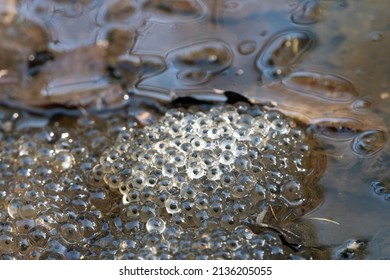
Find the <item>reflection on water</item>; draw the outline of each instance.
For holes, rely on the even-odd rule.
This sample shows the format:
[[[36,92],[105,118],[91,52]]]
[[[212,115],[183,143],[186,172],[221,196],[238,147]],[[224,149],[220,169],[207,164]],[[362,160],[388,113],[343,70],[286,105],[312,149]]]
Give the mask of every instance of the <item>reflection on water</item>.
[[[341,0],[262,1],[200,0],[137,0],[118,1],[4,0],[0,6],[0,100],[5,105],[0,112],[0,136],[2,152],[0,182],[1,252],[5,258],[152,258],[156,255],[147,250],[158,245],[161,258],[180,257],[162,247],[180,248],[197,234],[203,238],[193,251],[179,258],[204,258],[205,247],[221,246],[225,249],[213,254],[214,258],[389,258],[384,232],[388,231],[387,213],[389,209],[389,179],[386,173],[390,162],[388,134],[389,120],[389,85],[390,59],[384,50],[390,48],[390,40],[385,1],[348,2]],[[126,172],[120,176],[133,176],[148,166],[135,166],[113,159],[109,166],[98,167],[103,151],[115,144],[117,134],[131,127],[147,126],[166,112],[169,102],[181,97],[225,101],[224,91],[237,92],[254,102],[283,113],[306,127],[306,133],[315,139],[314,149],[319,156],[328,162],[310,176],[321,184],[321,202],[295,213],[292,220],[283,218],[283,202],[258,213],[257,225],[247,221],[232,234],[228,234],[216,224],[201,229],[182,231],[186,215],[172,217],[178,226],[166,225],[157,202],[165,197],[163,192],[151,187],[141,194],[132,184],[126,192],[138,205],[123,206],[119,194],[105,188],[105,184],[118,184],[117,178],[99,178],[107,173]],[[300,182],[277,180],[284,160],[279,153],[270,153],[261,160],[273,179],[256,188],[259,194],[272,190],[288,200],[295,197],[300,189]],[[185,202],[187,208],[211,209],[211,205],[225,207],[224,202],[202,197]],[[76,246],[80,242],[93,245],[87,253]],[[145,237],[133,234],[135,230],[150,232]],[[270,227],[260,233],[258,226],[264,222]],[[147,245],[137,256],[133,254],[141,244]],[[200,136],[201,140],[212,138],[212,131]],[[88,112],[94,112],[104,110],[102,116],[90,116]],[[62,205],[72,205],[69,211],[60,211]],[[51,116],[59,112],[77,117]],[[273,143],[265,148],[270,151],[278,150]],[[257,145],[262,141],[261,137],[250,140]],[[91,183],[90,173],[100,180]],[[300,252],[292,243],[304,245]],[[252,128],[253,122],[246,116],[247,125]],[[106,246],[112,249],[102,252],[98,249]],[[240,167],[249,163],[242,159]],[[113,108],[123,108],[118,111],[109,111]],[[160,174],[153,174],[161,182]],[[198,219],[208,220],[204,215]]]

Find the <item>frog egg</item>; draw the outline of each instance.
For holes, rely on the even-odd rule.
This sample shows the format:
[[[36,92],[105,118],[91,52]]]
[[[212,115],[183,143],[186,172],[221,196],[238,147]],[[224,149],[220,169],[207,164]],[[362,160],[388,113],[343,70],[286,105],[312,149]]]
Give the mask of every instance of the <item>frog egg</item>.
[[[271,122],[271,129],[275,130],[276,131],[281,134],[288,134],[290,129],[290,127],[286,120],[285,119],[277,118]]]
[[[70,221],[65,223],[60,226],[60,234],[65,241],[71,244],[75,244],[80,242],[83,238],[83,228],[77,223],[73,221]]]
[[[193,150],[192,145],[190,142],[184,142],[179,146],[181,147],[179,147],[181,151],[182,151],[186,154],[190,154],[192,151]]]
[[[45,166],[40,166],[35,169],[35,175],[37,179],[44,180],[50,177],[52,173],[52,171],[49,167]]]
[[[236,178],[235,177],[232,173],[228,172],[224,173],[223,173],[221,177],[221,185],[225,187],[227,187],[232,186],[235,182]]]
[[[251,195],[249,196],[253,204],[256,204],[267,199],[267,195],[268,191],[267,190],[262,184],[258,183],[257,183],[251,192]]]
[[[194,199],[198,192],[198,187],[194,184],[190,184],[186,183],[181,186],[180,194],[181,198],[186,199]]]
[[[13,189],[13,193],[14,191],[15,193],[23,195],[26,191],[26,190],[30,188],[32,186],[29,183],[25,182],[19,182],[17,183],[16,183]]]
[[[203,228],[204,226],[205,228],[204,223],[206,223],[210,218],[210,216],[207,210],[205,209],[203,210],[201,210],[195,211],[195,216],[198,221],[199,219],[199,221]]]
[[[257,180],[256,179],[253,175],[247,172],[243,172],[237,177],[236,182],[243,185],[248,189],[246,190],[252,190],[255,185]]]
[[[0,232],[0,247],[2,252],[14,252],[17,247],[18,241],[18,237],[14,234],[10,232]]]
[[[101,228],[102,228],[102,224],[98,217],[93,214],[87,213],[83,213],[79,215],[78,214],[77,221],[84,229],[84,237],[87,238],[92,238],[100,234]]]
[[[182,167],[186,165],[186,158],[185,154],[181,152],[177,152],[172,158],[171,156],[170,162],[174,164],[177,168]]]
[[[33,202],[27,201],[23,201],[19,208],[19,213],[21,218],[22,217],[24,219],[33,219],[38,215],[39,211],[37,208],[35,203]]]
[[[152,163],[153,163],[155,167],[160,168],[162,168],[168,161],[168,159],[166,155],[164,154],[155,154],[152,159]]]
[[[158,250],[156,250],[162,240],[162,236],[161,235],[157,230],[152,230],[154,231],[149,232],[144,235],[142,239],[142,243],[145,244],[145,248],[149,248],[152,249],[153,255],[157,260],[156,251]]]
[[[156,185],[158,183],[159,177],[157,172],[152,172],[148,174],[146,178],[146,186],[152,187]]]
[[[183,214],[188,215],[192,215],[195,209],[195,202],[191,199],[186,199],[188,200],[183,200],[181,203],[181,210]]]
[[[230,165],[234,163],[235,157],[233,153],[229,151],[223,151],[219,157],[219,162],[224,165]]]
[[[28,234],[29,230],[36,225],[34,219],[23,219],[21,220],[16,220],[14,224],[17,232],[21,234]],[[2,231],[3,230],[0,226],[0,231]]]
[[[145,201],[154,202],[157,198],[153,188],[151,187],[145,187],[142,191],[140,196],[140,200],[143,202]]]
[[[165,151],[165,149],[169,147],[169,144],[165,141],[160,141],[154,144],[154,148],[159,154],[163,154]]]
[[[218,165],[214,164],[213,165],[207,168],[207,179],[211,180],[212,181],[216,181],[220,180],[220,178],[222,174],[222,172]]]
[[[168,132],[172,137],[180,136],[182,133],[182,132],[180,124],[174,124],[170,125]]]
[[[238,119],[239,115],[234,109],[232,109],[226,108],[222,114],[221,116],[224,121],[229,124],[232,123],[233,123]]]
[[[134,188],[138,190],[142,190],[145,187],[146,183],[146,178],[145,173],[139,171],[135,173],[131,179],[131,184]]]
[[[42,255],[45,251],[45,249],[38,246],[32,246],[26,251],[25,255],[25,259],[30,260],[38,260]]]
[[[92,176],[94,180],[98,181],[102,181],[104,177],[105,174],[104,174],[102,166],[99,164],[98,164],[94,166],[92,170]]]
[[[223,203],[218,201],[215,201],[211,203],[208,209],[208,212],[211,217],[221,218],[220,217],[222,216],[224,207]]]
[[[156,205],[160,207],[165,207],[165,203],[168,198],[170,197],[170,193],[169,192],[165,190],[162,190],[157,193]]]
[[[197,130],[195,129],[193,125],[184,125],[182,128],[182,135],[185,136],[190,136],[195,134]]]
[[[170,223],[166,225],[166,228],[164,232],[163,233],[164,238],[170,242],[170,243],[174,243],[174,240],[178,238],[184,233],[184,229],[179,225],[175,223]]]
[[[172,187],[173,186],[173,182],[172,178],[166,177],[161,177],[158,182],[156,186],[159,189],[168,189]]]
[[[235,124],[238,128],[248,128],[252,127],[252,124],[254,117],[248,114],[242,114],[236,119]]]
[[[169,178],[173,178],[178,171],[177,167],[174,165],[176,164],[168,163],[162,167],[162,175],[167,177]]]
[[[163,233],[166,227],[166,224],[164,220],[158,217],[154,217],[152,218],[151,218],[147,221],[146,226],[147,231],[151,233],[156,231],[157,232],[161,234],[162,233]]]
[[[122,180],[118,175],[114,174],[107,174],[104,176],[104,180],[107,185],[112,189],[118,189],[120,188],[122,184]]]
[[[123,161],[120,159],[115,160],[110,166],[111,168],[111,172],[116,173],[118,173],[125,169],[125,165]]]
[[[247,199],[240,200],[235,202],[232,207],[232,211],[234,216],[241,220],[247,218],[249,214],[250,205],[249,200],[249,198],[245,198]]]
[[[23,204],[23,200],[19,198],[13,198],[8,204],[7,211],[8,209],[8,214],[9,214],[11,218],[15,219],[20,217],[20,208]]]
[[[190,179],[198,179],[204,176],[205,174],[205,170],[204,168],[199,161],[195,160],[190,160],[188,161],[187,162],[187,174]]]
[[[143,203],[140,210],[140,216],[139,214],[140,219],[142,222],[146,222],[147,220],[156,216],[156,205],[152,202],[147,201]]]
[[[202,192],[200,192],[196,194],[195,201],[195,206],[197,209],[204,210],[208,209],[209,203],[209,198],[207,194]]]
[[[231,193],[233,197],[237,198],[241,198],[245,197],[248,193],[248,192],[245,186],[240,184],[236,184],[234,185],[233,185]]]
[[[35,157],[30,156],[26,155],[22,156],[20,156],[18,161],[17,164],[21,167],[26,168],[30,168],[34,165],[36,161]]]
[[[280,189],[281,197],[289,206],[296,207],[301,205],[304,201],[303,197],[304,197],[302,190],[302,187],[300,183],[293,179],[292,179],[288,181],[284,183],[283,183]]]
[[[223,151],[228,151],[234,153],[236,148],[236,144],[234,140],[232,139],[225,139],[223,137],[219,144],[219,148]]]
[[[267,136],[271,127],[271,123],[265,119],[261,116],[262,117],[255,117],[252,123],[253,123],[253,129],[258,133],[263,136]]]
[[[180,204],[179,200],[170,197],[170,198],[167,199],[164,204],[165,204],[166,211],[171,214],[178,213],[182,210],[180,208]]]
[[[179,172],[181,173],[177,173],[173,179],[173,185],[176,186],[180,186],[188,181],[188,177],[186,172]]]
[[[170,220],[170,223],[181,226],[181,227],[186,228],[186,220],[184,214],[180,212],[175,212],[177,213],[173,213]]]
[[[207,127],[212,123],[211,119],[210,119],[202,114],[201,116],[196,119],[194,125],[197,129],[201,129],[202,128]]]
[[[197,137],[193,137],[191,141],[190,142],[192,146],[192,149],[195,151],[201,151],[205,149],[206,148],[206,144],[205,140],[201,139],[203,138]]]
[[[252,168],[251,159],[247,156],[238,156],[240,157],[236,157],[234,164],[236,168],[237,171],[242,172],[248,172],[253,169]]]
[[[35,246],[44,248],[46,245],[50,236],[50,232],[49,231],[46,227],[39,225],[32,227],[29,232],[29,237],[31,244]]]
[[[250,128],[242,127],[238,127],[240,128],[236,128],[233,133],[233,137],[238,141],[246,141],[250,139],[251,131],[251,129]]]

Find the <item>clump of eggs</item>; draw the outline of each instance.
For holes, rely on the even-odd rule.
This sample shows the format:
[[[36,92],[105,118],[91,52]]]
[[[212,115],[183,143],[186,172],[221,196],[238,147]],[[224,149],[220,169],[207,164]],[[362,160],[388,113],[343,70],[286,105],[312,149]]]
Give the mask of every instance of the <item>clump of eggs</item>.
[[[170,110],[154,124],[142,128],[135,126],[134,119],[126,115],[103,117],[89,116],[52,122],[46,128],[33,128],[6,132],[2,136],[0,195],[0,253],[2,259],[244,259],[313,258],[312,252],[305,250],[297,252],[280,238],[280,233],[266,228],[255,234],[250,225],[273,224],[292,219],[315,207],[314,191],[317,178],[310,164],[312,150],[306,134],[296,123],[277,112],[244,103],[233,105],[221,105]]]

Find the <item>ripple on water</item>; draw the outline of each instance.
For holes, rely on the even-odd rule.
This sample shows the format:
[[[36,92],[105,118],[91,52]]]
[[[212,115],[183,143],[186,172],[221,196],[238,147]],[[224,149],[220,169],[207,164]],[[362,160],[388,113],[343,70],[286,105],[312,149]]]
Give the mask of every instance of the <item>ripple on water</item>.
[[[202,16],[206,13],[206,7],[201,1],[197,0],[171,0],[167,1],[163,0],[149,0],[144,2],[143,7],[146,11],[150,11],[151,15],[151,20],[156,21],[162,23],[177,23],[196,20]]]
[[[306,53],[314,46],[315,42],[314,36],[311,32],[302,30],[287,30],[279,33],[271,37],[265,44],[260,52],[256,61],[256,66],[261,72],[263,82],[283,78],[292,71],[292,68],[298,64]]]
[[[365,131],[361,133],[355,137],[352,143],[352,149],[356,154],[361,156],[368,157],[373,155],[379,152],[385,145],[387,141],[387,135],[385,132],[376,130],[368,130],[370,131]]]
[[[298,3],[297,7],[293,10],[291,14],[291,19],[293,23],[306,25],[307,24],[312,24],[322,20],[323,16],[323,9],[322,5],[321,0],[303,0]]]
[[[168,54],[166,59],[168,63],[172,64],[177,70],[177,78],[184,83],[189,84],[200,84],[208,81],[212,76],[217,74],[228,68],[233,63],[233,54],[228,44],[219,40],[208,40],[202,41],[195,42],[189,45],[183,46],[177,49],[173,50]]]
[[[293,73],[282,79],[282,84],[288,88],[301,93],[305,93],[311,96],[331,101],[340,102],[345,102],[353,100],[358,97],[358,93],[354,86],[351,82],[344,78],[336,75],[323,73],[313,72],[298,71]]]

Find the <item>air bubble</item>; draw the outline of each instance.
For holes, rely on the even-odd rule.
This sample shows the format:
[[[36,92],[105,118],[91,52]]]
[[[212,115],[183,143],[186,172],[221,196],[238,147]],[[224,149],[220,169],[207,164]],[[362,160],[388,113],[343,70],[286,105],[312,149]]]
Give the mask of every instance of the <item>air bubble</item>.
[[[244,41],[239,44],[238,49],[239,53],[243,55],[248,55],[252,53],[256,50],[256,42],[251,40],[247,40],[249,41]]]
[[[369,37],[372,42],[378,42],[383,40],[384,38],[383,32],[379,31],[373,31],[369,33]]]
[[[375,194],[380,195],[386,194],[388,190],[387,189],[384,183],[380,181],[374,180],[376,181],[371,182],[371,187],[373,190]]]

